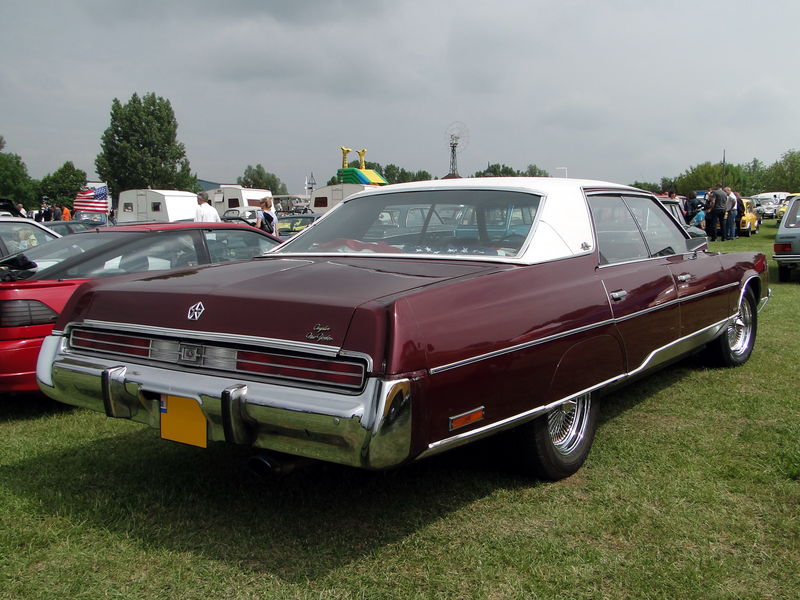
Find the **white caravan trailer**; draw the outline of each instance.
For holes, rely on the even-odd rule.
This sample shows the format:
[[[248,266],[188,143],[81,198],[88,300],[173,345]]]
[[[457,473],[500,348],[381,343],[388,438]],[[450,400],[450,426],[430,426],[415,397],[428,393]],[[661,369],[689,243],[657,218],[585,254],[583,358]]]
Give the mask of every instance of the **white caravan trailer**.
[[[313,213],[324,213],[338,204],[345,198],[362,191],[379,187],[375,185],[368,185],[349,183],[340,183],[332,185],[326,186],[313,190],[310,201],[310,208]]]
[[[219,187],[207,190],[209,202],[217,211],[221,216],[229,209],[251,206],[260,206],[260,201],[265,197],[273,197],[270,190],[255,188],[247,188],[240,185],[223,185]]]
[[[190,191],[172,190],[131,189],[121,192],[118,199],[117,220],[118,224],[134,222],[168,222],[186,220],[194,220],[197,204],[197,194]]]

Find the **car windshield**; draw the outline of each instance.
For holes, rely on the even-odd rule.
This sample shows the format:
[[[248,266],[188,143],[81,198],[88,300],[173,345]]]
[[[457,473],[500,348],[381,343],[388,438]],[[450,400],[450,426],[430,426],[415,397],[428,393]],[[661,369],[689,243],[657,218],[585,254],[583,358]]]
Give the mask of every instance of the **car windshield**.
[[[82,211],[76,211],[73,215],[73,220],[81,220],[90,221],[94,225],[104,225],[108,223],[108,218],[106,214],[102,213]]]
[[[486,190],[426,190],[386,194],[373,194],[348,200],[316,224],[284,245],[278,253],[356,253],[415,254],[457,257],[492,256],[514,257],[519,255],[532,228],[541,199],[538,195],[512,191]]]
[[[23,252],[3,258],[0,262],[0,266],[4,265],[14,270],[21,270],[20,255],[35,265],[28,269],[22,268],[26,273],[22,277],[29,278],[45,269],[55,266],[65,260],[107,244],[114,244],[120,242],[127,234],[123,232],[111,232],[102,234],[92,233],[68,235],[28,249]]]

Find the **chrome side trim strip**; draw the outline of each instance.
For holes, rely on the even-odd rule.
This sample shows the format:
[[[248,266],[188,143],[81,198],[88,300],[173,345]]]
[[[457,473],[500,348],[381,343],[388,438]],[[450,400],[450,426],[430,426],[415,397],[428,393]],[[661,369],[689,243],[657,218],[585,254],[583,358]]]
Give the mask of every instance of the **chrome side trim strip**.
[[[427,449],[418,455],[416,460],[437,454],[443,451],[448,450],[516,426],[533,419],[548,412],[572,399],[593,391],[615,382],[625,376],[618,376],[546,405],[540,406],[530,410],[478,428],[473,430],[452,436],[429,444]]]
[[[623,317],[609,319],[585,326],[519,344],[447,364],[431,368],[429,374],[435,374],[476,363],[485,360],[559,339],[584,332],[593,329],[619,323],[667,307],[730,288],[738,286],[738,283],[730,283],[720,287],[679,298],[664,303]],[[697,334],[690,334],[690,337]]]
[[[559,339],[614,323],[613,318],[600,322],[530,341],[519,344],[455,362],[430,369],[430,374],[435,374],[439,373],[503,355]]]
[[[267,346],[285,350],[305,352],[329,356],[337,356],[341,350],[340,346],[335,346],[255,336],[214,332],[196,331],[126,323],[100,321],[87,319],[82,324],[91,327],[109,329],[116,332],[125,331],[140,334],[159,335],[187,339],[191,339],[201,337],[206,340],[228,343]]]
[[[658,357],[668,360],[680,354],[681,349],[675,352],[668,351],[692,338],[705,336],[709,337],[709,341],[718,334],[720,329],[728,324],[736,316],[734,315],[709,326],[689,335],[674,341],[652,352],[636,369],[613,377],[566,397],[484,426],[431,443],[417,458],[423,458],[467,443],[516,426],[531,420],[581,395],[592,392],[623,380],[639,373]]]
[[[657,310],[668,307],[722,291],[731,288],[740,286],[736,281],[726,285],[696,293],[689,296],[679,297],[673,300],[670,300],[658,305],[615,319],[615,322],[618,323],[648,314]]]
[[[762,298],[759,302],[757,308],[757,312],[761,312],[766,305],[770,300],[772,295],[772,289],[768,287],[767,291],[767,295]]]

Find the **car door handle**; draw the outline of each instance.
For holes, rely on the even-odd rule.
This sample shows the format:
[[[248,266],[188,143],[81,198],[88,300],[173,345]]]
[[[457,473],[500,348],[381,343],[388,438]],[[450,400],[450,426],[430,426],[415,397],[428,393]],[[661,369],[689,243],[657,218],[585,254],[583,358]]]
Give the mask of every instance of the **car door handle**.
[[[625,290],[618,290],[614,291],[609,293],[611,294],[609,294],[612,299],[616,301],[620,301],[624,299],[628,294],[629,293]]]
[[[695,278],[694,275],[688,273],[684,273],[677,276],[677,280],[681,282],[686,282],[691,280]]]

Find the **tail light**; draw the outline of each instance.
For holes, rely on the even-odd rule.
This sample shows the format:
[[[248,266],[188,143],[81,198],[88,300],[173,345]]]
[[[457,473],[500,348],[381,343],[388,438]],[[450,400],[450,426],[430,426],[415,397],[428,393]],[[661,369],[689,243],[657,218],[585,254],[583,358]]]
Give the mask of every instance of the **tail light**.
[[[790,253],[792,250],[792,243],[774,243],[773,248],[774,252],[785,253]]]
[[[313,358],[304,358],[273,355],[269,353],[244,351],[238,351],[236,370],[264,374],[270,376],[324,383],[351,388],[358,388],[362,386],[365,372],[362,364],[350,363]]]
[[[0,301],[0,327],[18,327],[36,325],[51,324],[56,321],[58,314],[47,305],[37,300],[10,300],[6,301]]]

